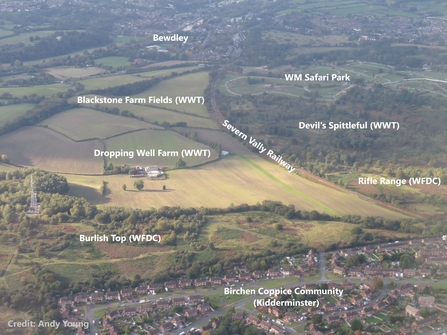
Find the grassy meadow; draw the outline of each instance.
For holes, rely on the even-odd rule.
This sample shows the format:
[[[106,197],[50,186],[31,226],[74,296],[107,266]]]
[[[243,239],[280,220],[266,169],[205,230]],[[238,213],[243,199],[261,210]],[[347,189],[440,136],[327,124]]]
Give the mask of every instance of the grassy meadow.
[[[295,174],[289,173],[284,169],[253,154],[246,157],[230,155],[216,162],[195,168],[168,171],[169,178],[165,180],[145,180],[145,186],[144,191],[138,192],[133,189],[134,180],[125,175],[103,176],[111,192],[105,196],[99,194],[100,180],[96,177],[66,175],[70,185],[72,195],[83,196],[90,202],[101,205],[121,206],[125,203],[127,207],[136,208],[146,208],[177,205],[184,207],[226,207],[232,204],[237,205],[245,203],[253,204],[267,200],[276,200],[281,201],[285,204],[293,204],[298,209],[310,211],[315,210],[333,215],[356,214],[364,216],[372,214],[389,218],[400,218],[404,215],[381,207],[373,203],[359,198],[355,195],[347,193],[312,182]],[[122,184],[128,185],[128,191],[122,191]],[[161,191],[164,184],[168,190]]]
[[[132,118],[114,115],[109,114],[91,109],[85,108],[77,108],[61,113],[57,114],[39,124],[45,126],[62,134],[76,141],[96,138],[103,139],[116,135],[140,129],[155,128],[162,128]]]
[[[18,117],[25,114],[26,112],[27,111],[33,108],[34,104],[33,104],[21,103],[23,104],[19,104],[0,106],[0,127],[5,125],[6,123],[11,122]]]

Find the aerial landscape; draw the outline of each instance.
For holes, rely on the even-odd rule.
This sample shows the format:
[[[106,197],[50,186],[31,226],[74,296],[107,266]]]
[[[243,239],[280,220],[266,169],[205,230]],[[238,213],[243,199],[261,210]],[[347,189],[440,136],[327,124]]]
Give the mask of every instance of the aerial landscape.
[[[439,0],[183,0],[70,0],[0,1],[0,335],[261,335],[265,334],[364,335],[447,334],[447,1]]]

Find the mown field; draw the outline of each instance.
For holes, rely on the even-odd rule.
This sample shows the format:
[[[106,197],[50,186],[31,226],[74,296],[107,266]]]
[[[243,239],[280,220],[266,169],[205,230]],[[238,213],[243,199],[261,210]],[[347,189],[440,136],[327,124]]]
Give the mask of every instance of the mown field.
[[[191,140],[172,131],[166,130],[143,130],[114,137],[104,141],[106,149],[110,151],[121,150],[130,151],[155,149],[156,157],[139,157],[136,152],[132,160],[127,157],[112,158],[107,158],[107,164],[111,163],[120,165],[125,164],[133,166],[138,165],[147,166],[152,165],[156,165],[174,167],[176,162],[181,158],[181,152],[184,149],[208,149],[212,152],[210,157],[190,157],[182,158],[189,166],[206,163],[218,158],[215,150],[205,145]],[[162,150],[168,152],[178,153],[178,156],[158,156],[158,150]]]
[[[2,153],[6,154],[12,164],[39,167],[46,170],[57,172],[94,174],[98,174],[102,173],[103,161],[100,157],[93,157],[93,150],[98,149],[102,150],[103,146],[100,141],[96,140],[81,142],[75,142],[66,137],[51,130],[40,127],[23,127],[13,132],[6,134],[0,137],[0,146]]]
[[[103,76],[95,78],[80,80],[79,82],[85,86],[85,89],[93,89],[104,88],[122,85],[136,82],[146,80],[152,77],[169,75],[173,72],[182,73],[186,71],[191,70],[198,67],[193,66],[191,67],[184,67],[176,69],[167,69],[148,71],[143,72],[136,74],[120,74],[108,76]]]
[[[98,64],[102,64],[108,66],[116,67],[129,65],[129,61],[128,61],[127,57],[113,56],[109,56],[111,57],[102,57],[104,58],[95,59],[95,63]]]
[[[134,208],[146,208],[166,206],[199,207],[227,207],[232,203],[236,205],[244,203],[254,204],[266,200],[276,200],[281,201],[285,204],[293,204],[297,209],[306,210],[315,210],[333,215],[356,214],[365,216],[372,215],[390,218],[397,218],[405,216],[361,199],[356,196],[315,183],[294,174],[290,174],[283,168],[269,162],[255,155],[249,155],[243,158],[238,156],[228,156],[214,163],[191,169],[168,171],[169,176],[168,180],[145,180],[145,192],[138,192],[133,190],[133,179],[123,175],[107,176],[102,177],[107,183],[110,193],[105,197],[100,196],[99,191],[100,184],[97,177],[65,175],[72,187],[71,195],[83,196],[90,202],[102,205],[123,206]],[[129,191],[122,191],[122,184],[127,184]],[[167,191],[162,191],[163,184],[167,187]]]
[[[163,81],[146,91],[134,96],[147,98],[149,96],[154,96],[158,97],[165,96],[170,96],[174,102],[166,104],[157,104],[157,105],[205,117],[210,117],[205,106],[198,103],[175,105],[175,96],[203,96],[205,88],[208,84],[208,72],[198,72]]]
[[[76,108],[56,115],[40,123],[39,125],[45,126],[77,141],[96,138],[103,139],[116,135],[139,129],[146,129],[150,128],[159,129],[163,128],[128,117],[113,115],[87,108]]]
[[[75,79],[87,77],[100,74],[106,71],[105,70],[97,67],[87,67],[83,68],[69,67],[63,66],[65,67],[58,67],[48,68],[47,72],[57,78],[62,80],[71,79]]]
[[[34,104],[28,104],[25,103],[21,104],[16,104],[12,105],[0,106],[0,127],[4,125],[9,122],[11,122],[15,119],[21,115],[25,114],[26,112],[27,111],[33,108]]]

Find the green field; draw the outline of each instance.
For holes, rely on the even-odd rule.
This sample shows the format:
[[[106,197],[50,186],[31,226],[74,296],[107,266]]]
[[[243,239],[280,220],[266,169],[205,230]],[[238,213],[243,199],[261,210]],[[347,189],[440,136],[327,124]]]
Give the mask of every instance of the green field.
[[[8,93],[15,97],[21,98],[26,95],[35,94],[41,96],[50,97],[59,92],[64,92],[68,91],[71,87],[65,84],[57,83],[58,84],[43,85],[39,85],[27,87],[14,87],[0,88],[0,96],[4,93]]]
[[[45,126],[77,141],[89,139],[104,139],[116,135],[139,129],[156,128],[162,128],[128,117],[113,115],[87,108],[76,108],[56,115],[40,123],[39,125]]]
[[[161,124],[165,122],[172,124],[179,122],[186,122],[188,127],[193,127],[214,129],[218,128],[217,124],[209,118],[200,117],[191,115],[184,113],[169,110],[134,104],[106,104],[110,108],[117,108],[121,111],[126,110],[133,113],[138,117],[143,117],[144,121]],[[87,105],[94,106],[94,104],[84,104]],[[92,97],[90,94],[85,97]],[[74,99],[70,100],[74,102]]]
[[[51,35],[55,33],[57,31],[53,30],[46,30],[44,31],[37,31],[29,33],[22,33],[18,35],[13,36],[0,39],[0,46],[8,44],[16,44],[20,43],[29,44],[33,44],[37,42],[37,41],[32,42],[28,39],[31,37],[40,36],[38,37],[43,38]]]
[[[195,68],[197,67],[184,67],[176,69],[167,69],[148,71],[136,74],[120,74],[116,75],[104,76],[88,79],[78,81],[85,86],[85,89],[94,89],[111,87],[116,86],[123,85],[140,81],[146,80],[152,77],[169,75],[173,72],[181,73]]]
[[[95,61],[96,64],[102,64],[108,66],[117,67],[129,65],[129,62],[127,58],[125,57],[113,56],[109,56],[111,57],[105,57],[97,59]]]
[[[212,152],[210,158],[204,157],[193,157],[181,158],[190,166],[206,163],[211,161],[217,158],[217,154],[215,150],[208,147],[200,143],[191,140],[175,132],[168,130],[143,130],[114,137],[104,141],[106,149],[111,151],[120,150],[130,151],[155,149],[156,157],[138,157],[136,151],[133,159],[123,157],[107,159],[107,164],[112,163],[121,165],[125,164],[133,166],[138,165],[146,166],[153,165],[159,165],[173,167],[180,157],[182,149],[208,149]],[[171,151],[179,156],[158,156],[158,150],[162,150],[170,153]]]
[[[122,185],[126,183],[131,190],[134,180],[122,175],[103,177],[111,191],[106,200],[98,195],[98,178],[85,176],[66,176],[71,185],[79,185],[73,195],[82,196],[93,203],[117,206],[125,205],[132,208],[146,208],[177,205],[184,207],[227,207],[232,203],[236,205],[245,203],[254,204],[267,199],[281,201],[285,204],[293,204],[298,209],[310,211],[315,210],[337,215],[352,214],[367,216],[372,214],[389,218],[400,218],[405,216],[361,199],[354,195],[318,184],[288,172],[283,168],[269,162],[256,155],[247,154],[249,158],[242,158],[238,156],[227,156],[219,161],[196,168],[168,171],[169,179],[146,181],[147,192],[122,191]],[[161,191],[163,185],[167,186],[167,192]],[[147,159],[146,163],[151,164],[152,160]],[[120,164],[129,163],[128,159]],[[133,133],[126,136],[137,134]],[[159,131],[150,131],[154,133]]]
[[[16,118],[19,116],[24,114],[34,106],[33,104],[27,104],[23,103],[25,104],[17,104],[4,106],[0,106],[0,127],[4,125],[9,122],[11,122]]]
[[[81,68],[62,66],[50,68],[46,71],[55,77],[62,80],[82,78],[100,74],[106,71],[102,69],[97,67],[87,67]]]
[[[208,84],[208,72],[198,72],[163,81],[142,93],[135,95],[135,97],[143,97],[154,96],[158,97],[163,96],[170,96],[174,102],[166,104],[158,104],[161,106],[205,117],[210,117],[205,106],[198,103],[175,105],[175,96],[203,96],[205,88]]]
[[[0,146],[2,154],[6,154],[12,164],[24,166],[35,166],[47,170],[57,172],[93,174],[98,174],[102,173],[103,165],[103,160],[99,157],[93,157],[93,149],[103,150],[103,146],[100,141],[96,140],[81,142],[75,142],[66,137],[51,130],[40,127],[23,127],[13,132],[0,136]]]

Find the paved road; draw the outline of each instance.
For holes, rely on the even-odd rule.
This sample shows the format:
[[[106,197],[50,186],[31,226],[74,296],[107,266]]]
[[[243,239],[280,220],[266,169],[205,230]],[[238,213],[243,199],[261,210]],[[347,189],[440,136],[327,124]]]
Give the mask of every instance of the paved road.
[[[200,319],[183,329],[177,329],[169,333],[177,335],[192,328],[199,328],[209,322],[209,319],[223,315],[227,311],[228,307],[235,306],[236,309],[249,310],[244,306],[248,303],[252,303],[257,298],[261,298],[261,295],[251,295],[236,302],[226,305],[219,309],[208,314],[208,316]],[[91,323],[94,319],[94,313],[101,310],[105,310],[105,306],[116,307],[123,302],[115,302],[107,305],[101,304],[84,306],[85,315],[90,324],[90,334],[93,335],[96,333],[100,334],[96,324]],[[291,288],[304,283],[323,282],[328,281],[326,277],[326,268],[325,253],[319,253],[321,275],[319,280],[306,280],[306,278],[300,279],[297,278],[296,282],[288,285],[277,285],[286,288]],[[389,292],[389,285],[392,279],[384,279],[384,286],[380,291],[380,295],[374,299],[383,299]],[[397,283],[405,284],[406,283],[416,284],[421,282],[429,284],[433,284],[435,281],[431,279],[427,279],[422,281],[417,279],[407,279],[403,281],[393,280]],[[263,280],[244,285],[244,288],[258,288],[263,286],[263,283],[269,283],[268,287],[271,287],[271,282],[277,280]],[[331,280],[331,282],[342,282],[346,280],[357,283],[358,285],[359,279],[345,278],[337,280]],[[139,306],[139,302],[126,302],[124,307],[135,307]],[[447,331],[447,326],[445,326],[442,331],[433,331],[426,334],[430,335],[438,335],[444,331]],[[145,301],[155,302],[159,297],[155,296]],[[186,294],[176,295],[176,297],[186,297],[191,294]],[[290,332],[297,332],[293,329],[286,326],[286,329]],[[346,311],[338,311],[334,314],[342,315]],[[359,312],[364,306],[352,309]],[[248,312],[253,313],[253,311]]]
[[[326,272],[326,256],[325,252],[320,252],[319,255],[320,272],[321,278],[320,276],[320,281],[327,281]]]

